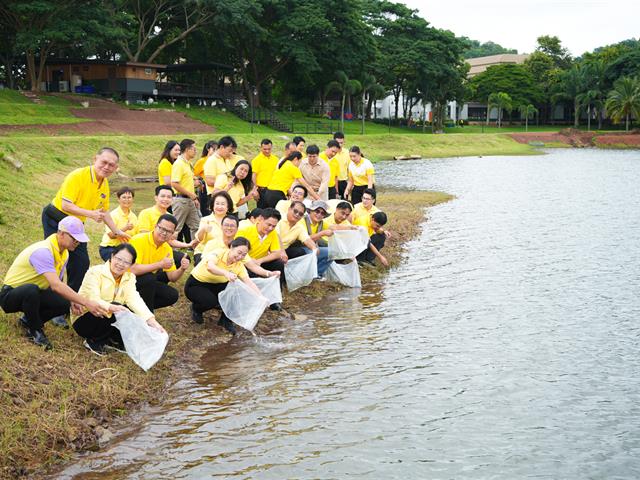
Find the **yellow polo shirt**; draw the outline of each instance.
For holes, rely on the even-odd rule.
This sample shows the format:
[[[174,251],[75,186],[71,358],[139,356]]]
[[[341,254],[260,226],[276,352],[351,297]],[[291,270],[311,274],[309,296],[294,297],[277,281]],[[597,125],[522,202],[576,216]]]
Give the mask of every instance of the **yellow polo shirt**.
[[[120,206],[119,206],[111,212],[111,216],[118,229],[123,229],[128,223],[132,223],[134,227],[133,230],[129,230],[128,233],[136,233],[138,220],[136,215],[131,209],[128,215],[125,215]],[[122,243],[127,243],[124,241],[119,238],[110,238],[108,234],[111,230],[106,226],[104,232],[100,245],[104,247],[114,247]]]
[[[368,215],[364,215],[359,217],[354,220],[353,224],[367,228],[368,234],[370,238],[374,233],[375,233],[371,225],[371,216],[370,214]]]
[[[130,243],[135,249],[137,254],[136,264],[147,265],[155,263],[167,258],[173,259],[173,250],[167,242],[163,242],[160,246],[156,245],[153,239],[153,232],[147,232],[143,233],[140,233],[131,238]],[[176,265],[172,263],[172,267],[163,271],[171,271],[176,270]]]
[[[212,251],[203,257],[201,261],[193,270],[190,274],[197,280],[204,283],[227,283],[228,279],[223,276],[213,274],[207,269],[209,261],[214,261],[217,267],[233,273],[237,275],[239,279],[246,279],[248,274],[243,262],[235,262],[227,265],[228,257],[230,250],[226,248],[221,248]]]
[[[267,189],[274,190],[278,190],[282,192],[286,195],[289,189],[295,180],[302,178],[303,176],[299,168],[294,165],[291,161],[285,161],[283,165],[278,169],[275,170]]]
[[[211,231],[205,232],[204,237],[196,247],[193,254],[198,253],[202,254],[204,250],[207,243],[214,239],[223,237],[223,233],[221,227],[221,220],[219,221],[215,216],[215,214],[211,214],[201,218],[199,225],[199,229],[205,226],[210,226],[212,227]]]
[[[204,156],[199,159],[194,165],[193,170],[195,176],[199,177],[203,177],[204,175],[204,165],[208,157]]]
[[[69,253],[66,249],[61,253],[56,234],[52,234],[44,240],[34,243],[23,250],[16,258],[6,273],[3,284],[15,288],[27,284],[34,284],[42,290],[49,289],[50,285],[43,273],[55,272],[61,280],[68,259]]]
[[[292,200],[279,200],[275,207],[277,211],[281,214],[282,219],[285,219],[287,215],[287,212],[291,205]]]
[[[158,181],[159,185],[165,185],[163,176],[164,177],[166,176],[170,178],[171,176],[172,164],[167,158],[163,158],[160,162],[158,166]]]
[[[237,211],[237,204],[242,198],[245,194],[244,188],[241,182],[237,182],[232,188],[227,191],[233,201],[233,205],[232,209],[234,212]],[[229,182],[230,178],[225,174],[219,174],[216,178],[214,189],[224,190]]]
[[[209,157],[206,161],[204,165],[204,173],[205,177],[212,177],[216,178],[218,175],[225,174],[233,170],[235,163],[232,159],[225,160],[225,159],[219,156],[216,152]],[[214,187],[207,186],[207,193],[212,195]]]
[[[351,223],[347,218],[343,221],[339,223],[336,222],[334,213],[323,220],[323,225],[325,230],[326,229],[333,225],[347,226],[352,224]]]
[[[250,246],[249,253],[252,259],[259,259],[265,257],[270,253],[281,249],[280,243],[275,229],[267,235],[265,238],[261,239],[258,233],[256,224],[239,230],[238,231],[235,238],[243,237],[250,241]]]
[[[89,210],[101,210],[108,211],[109,205],[110,192],[108,179],[103,179],[100,183],[96,177],[92,165],[74,170],[66,176],[60,188],[51,203],[57,208],[62,211],[62,199],[66,200],[81,208]],[[73,215],[78,217],[83,223],[86,219],[85,216]]]
[[[330,177],[328,185],[329,188],[334,187],[336,182],[335,181],[336,176],[339,174],[339,164],[335,155],[330,160],[324,151],[318,155],[322,159],[329,165],[330,171]]]
[[[363,203],[358,203],[353,206],[352,216],[354,220],[355,225],[357,219],[361,217],[368,217],[376,212],[381,211],[373,204],[370,210],[364,209]]]
[[[333,157],[337,160],[339,169],[338,170],[338,181],[344,181],[348,180],[348,167],[350,160],[350,156],[348,150],[344,147]]]
[[[179,156],[172,166],[171,177],[171,182],[177,182],[189,193],[195,194],[194,181],[194,175],[191,164],[181,156]]]
[[[138,217],[137,225],[136,229],[136,233],[147,232],[152,231],[155,227],[157,223],[159,218],[163,213],[158,207],[154,205],[153,207],[150,207],[141,211]]]
[[[309,235],[307,232],[305,221],[299,221],[292,227],[286,219],[286,217],[278,222],[276,229],[283,249],[287,248],[296,241],[304,242],[309,239]]]
[[[368,159],[362,158],[361,159],[360,163],[356,165],[354,162],[350,162],[348,170],[349,177],[353,179],[354,186],[364,186],[368,185],[368,175],[374,175],[374,168],[371,162]]]
[[[256,175],[256,185],[259,187],[266,188],[269,184],[279,161],[278,157],[272,154],[268,157],[261,152],[251,161],[252,170]]]

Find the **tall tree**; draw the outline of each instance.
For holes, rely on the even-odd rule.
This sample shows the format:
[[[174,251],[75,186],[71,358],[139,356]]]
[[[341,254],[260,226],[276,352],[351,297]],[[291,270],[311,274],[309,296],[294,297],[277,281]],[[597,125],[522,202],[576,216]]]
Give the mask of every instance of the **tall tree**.
[[[344,121],[345,101],[348,96],[358,93],[362,88],[361,83],[357,80],[353,79],[349,79],[345,72],[341,71],[337,71],[335,74],[336,80],[329,83],[327,86],[328,91],[337,90],[341,95],[341,131],[344,131]]]
[[[625,131],[629,130],[630,119],[633,117],[640,118],[640,82],[639,78],[623,77],[615,81],[614,88],[609,94],[606,101],[605,107],[608,113],[614,121],[619,122],[624,118],[625,122]]]
[[[538,102],[542,98],[542,93],[531,74],[523,65],[515,64],[502,64],[491,66],[486,70],[475,76],[470,81],[474,94],[474,98],[479,101],[485,101],[493,93],[503,92],[508,94],[512,99],[515,105],[534,103]]]
[[[580,94],[584,93],[588,88],[588,72],[584,65],[580,64],[574,64],[570,69],[563,72],[560,76],[560,81],[558,86],[559,90],[552,98],[555,103],[561,101],[567,101],[573,106],[574,125],[575,129],[579,127],[580,114],[582,105],[580,101]]]
[[[532,104],[528,104],[526,105],[520,105],[518,108],[519,112],[520,110],[521,117],[525,119],[525,132],[529,131],[528,130],[528,122],[531,117],[536,113],[538,112],[537,108],[533,105]]]
[[[489,96],[487,104],[487,124],[489,117],[489,113],[491,106],[495,106],[498,110],[497,125],[500,129],[502,125],[502,112],[505,111],[510,112],[513,108],[513,101],[509,94],[502,92],[496,92],[498,93],[493,93]]]
[[[460,40],[464,41],[468,45],[465,49],[464,54],[464,58],[467,59],[502,54],[517,54],[519,50],[506,48],[496,43],[489,41],[484,43],[461,36]]]

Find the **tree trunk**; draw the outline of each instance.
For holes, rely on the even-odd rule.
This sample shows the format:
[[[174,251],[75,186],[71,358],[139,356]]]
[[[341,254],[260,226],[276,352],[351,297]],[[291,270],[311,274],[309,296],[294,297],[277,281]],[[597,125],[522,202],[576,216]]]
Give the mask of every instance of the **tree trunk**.
[[[576,101],[575,103],[574,101],[574,128],[576,128],[576,130],[579,126],[579,106]]]
[[[363,90],[362,101],[362,125],[361,134],[364,135],[365,131],[365,101],[366,99],[364,91]]]
[[[488,101],[487,103],[486,120],[486,125],[488,128],[489,124],[490,118],[491,105]]]
[[[28,75],[31,87],[31,91],[39,91],[39,86],[37,83],[37,77],[35,63],[35,56],[32,50],[26,50],[27,69]]]
[[[528,132],[528,115],[529,114],[525,115],[525,132]]]
[[[346,92],[344,92],[342,97],[341,112],[341,131],[344,132],[344,113],[346,96]]]
[[[588,116],[587,127],[587,131],[590,131],[591,129],[591,106],[589,103],[587,110]]]
[[[629,119],[630,115],[628,114],[626,115],[625,126],[625,131],[628,132],[629,130]]]

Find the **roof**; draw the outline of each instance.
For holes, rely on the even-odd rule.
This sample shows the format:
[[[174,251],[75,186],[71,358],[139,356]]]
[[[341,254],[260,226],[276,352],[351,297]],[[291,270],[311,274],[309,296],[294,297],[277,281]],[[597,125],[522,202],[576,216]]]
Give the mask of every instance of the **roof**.
[[[47,59],[46,64],[51,65],[104,65],[127,66],[162,69],[167,66],[163,64],[159,64],[140,62],[133,62],[118,60],[120,61],[96,59],[80,59],[58,58],[53,58],[51,59]]]
[[[522,64],[529,56],[529,54],[500,54],[496,55],[466,59],[465,61],[471,66],[467,77],[472,77],[484,71],[490,66],[504,64]]]

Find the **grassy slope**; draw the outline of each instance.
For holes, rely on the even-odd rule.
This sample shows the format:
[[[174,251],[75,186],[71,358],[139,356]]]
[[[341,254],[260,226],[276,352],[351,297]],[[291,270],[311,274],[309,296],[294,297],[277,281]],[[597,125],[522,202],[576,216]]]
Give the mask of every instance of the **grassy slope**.
[[[79,123],[87,120],[78,118],[72,115],[69,109],[72,103],[60,97],[45,95],[39,95],[44,104],[37,104],[32,102],[17,91],[4,89],[6,90],[0,90],[0,125],[29,125]]]
[[[188,306],[182,298],[178,306],[159,312],[159,319],[171,334],[170,346],[163,360],[146,374],[124,356],[116,355],[98,358],[85,352],[78,337],[73,333],[49,325],[45,327],[56,349],[45,353],[22,338],[13,315],[0,314],[0,473],[0,478],[9,478],[40,471],[79,448],[85,448],[94,441],[93,427],[127,411],[130,405],[160,398],[173,368],[186,351],[197,356],[203,342],[217,335],[216,341],[225,341],[224,336],[210,323],[205,326],[206,335],[194,330],[188,316]],[[42,208],[52,197],[65,174],[74,168],[87,164],[93,152],[107,140],[122,152],[121,170],[128,174],[152,174],[155,170],[158,153],[165,139],[158,137],[62,137],[58,138],[13,137],[0,140],[0,152],[8,153],[24,162],[24,169],[19,172],[0,159],[0,203],[3,207],[0,228],[0,279],[20,249],[42,237],[40,214]],[[384,252],[394,265],[400,262],[401,245],[416,229],[424,215],[423,207],[450,199],[448,195],[435,192],[396,192],[381,196],[380,201],[391,213],[391,228],[399,233]],[[87,226],[92,240],[90,248],[93,263],[98,263],[97,248],[102,229],[92,221]],[[151,203],[152,184],[138,184],[139,192],[136,198],[136,211]],[[285,306],[305,296],[305,291],[301,291],[285,302]],[[258,135],[239,138],[241,144],[259,139]],[[375,272],[363,273],[363,278],[375,277]],[[123,184],[122,180],[112,181],[112,188]]]

